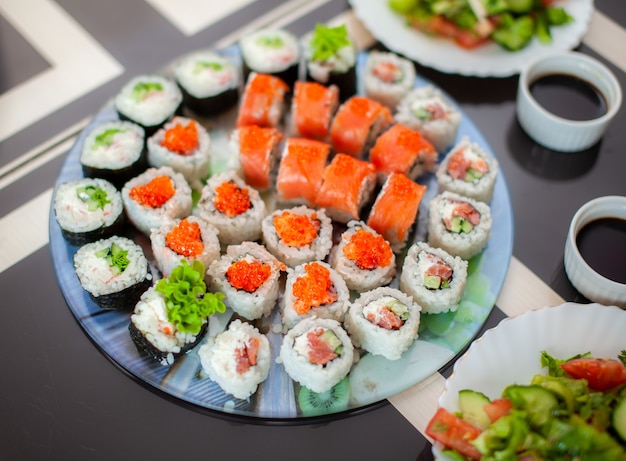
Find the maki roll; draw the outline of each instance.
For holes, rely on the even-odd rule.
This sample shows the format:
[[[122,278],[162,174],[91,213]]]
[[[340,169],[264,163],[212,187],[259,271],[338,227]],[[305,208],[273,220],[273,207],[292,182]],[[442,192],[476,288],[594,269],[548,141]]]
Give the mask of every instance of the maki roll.
[[[239,45],[244,66],[244,75],[245,79],[252,72],[272,75],[278,77],[291,88],[298,78],[300,55],[300,49],[296,37],[288,31],[281,29],[262,29],[249,34],[240,40]]]
[[[491,201],[497,177],[498,164],[496,159],[490,156],[476,143],[471,142],[465,136],[445,157],[437,171],[436,175],[439,191],[450,191],[487,203]]]
[[[124,225],[125,218],[121,194],[111,183],[103,179],[95,178],[86,178],[80,180],[63,183],[57,186],[54,196],[54,210],[55,218],[61,229],[63,237],[71,245],[78,246],[101,239],[110,237],[120,232]]]
[[[152,135],[160,126],[179,111],[182,103],[182,94],[175,82],[159,75],[140,75],[132,79],[122,87],[121,91],[117,94],[114,100],[114,106],[121,120],[127,120],[143,126],[147,136]]]
[[[240,76],[239,65],[232,60],[213,51],[199,51],[187,55],[175,64],[173,71],[174,78],[182,92],[183,100],[183,105],[196,114],[205,117],[215,116],[227,110],[236,104],[239,96]]]
[[[306,67],[306,80],[313,81],[327,86],[336,85],[343,100],[356,93],[357,88],[356,65],[356,48],[349,35],[345,24],[333,27],[317,23],[312,34],[303,39],[303,54]]]
[[[389,243],[383,237],[370,227],[359,221],[350,221],[346,230],[342,234],[338,245],[334,247],[330,257],[330,264],[344,279],[349,289],[361,292],[370,290],[390,283],[396,272],[395,256]]]
[[[238,128],[232,131],[229,141],[229,151],[239,160],[240,174],[246,184],[260,191],[265,191],[272,187],[280,154],[279,149],[279,144],[282,139],[282,134],[275,128],[251,125]]]
[[[317,195],[316,202],[317,206],[326,208],[327,214],[333,219],[342,223],[346,223],[353,219],[358,221],[361,210],[369,200],[376,185],[376,173],[373,164],[352,157],[344,154],[337,154],[324,171],[322,184]]]
[[[465,287],[467,275],[467,262],[459,257],[451,255],[441,248],[434,248],[423,242],[417,242],[410,247],[404,260],[400,281],[400,289],[412,297],[422,308],[422,313],[434,314],[456,310],[462,296]]]
[[[309,138],[324,141],[328,140],[331,122],[339,104],[339,91],[336,85],[325,86],[315,82],[311,82],[297,81],[294,87],[294,95],[292,100],[291,109],[290,128],[292,136]]]
[[[180,265],[183,258],[191,265],[195,259],[207,266],[212,262],[220,257],[220,246],[217,229],[199,217],[189,216],[181,219],[165,219],[159,228],[152,229],[150,237],[152,251],[157,266],[164,276],[168,277],[176,267]]]
[[[146,235],[150,235],[152,229],[159,228],[163,220],[167,218],[173,219],[186,217],[191,214],[192,206],[191,189],[182,174],[174,172],[170,167],[165,166],[160,168],[149,168],[143,173],[127,182],[122,189],[122,197],[126,214],[133,225]]]
[[[314,210],[303,205],[289,209],[275,211],[263,220],[262,229],[263,242],[271,253],[275,255],[279,260],[292,267],[308,262],[325,259],[332,247],[332,240],[333,226],[330,218],[326,216],[324,209]]]
[[[253,242],[244,242],[239,245],[229,245],[225,254],[211,263],[206,271],[211,289],[225,294],[224,303],[236,313],[247,320],[259,319],[270,315],[276,303],[279,292],[279,281],[281,273],[286,267],[272,255],[260,244]]]
[[[206,333],[208,325],[208,317],[218,312],[225,312],[225,307],[222,301],[223,295],[219,293],[214,294],[206,291],[206,285],[203,280],[204,266],[196,260],[191,267],[184,259],[168,278],[160,279],[157,284],[144,293],[130,316],[129,333],[138,351],[166,366],[173,364],[178,357],[188,352],[200,342]]]
[[[201,180],[209,175],[211,141],[207,130],[195,120],[183,117],[176,116],[167,123],[147,140],[148,152],[148,162],[150,166],[158,168],[164,166],[169,166],[175,171],[182,174],[190,185],[197,189],[201,189]]]
[[[411,297],[396,289],[388,287],[381,287],[370,291],[362,293],[352,304],[346,317],[345,326],[354,345],[362,348],[372,354],[382,356],[389,360],[397,360],[411,346],[418,336],[421,308]]]
[[[428,244],[435,247],[439,247],[451,254],[466,260],[481,252],[487,243],[492,225],[492,220],[489,206],[485,203],[450,192],[445,191],[434,198],[430,203],[428,222]]]
[[[262,221],[266,214],[266,206],[258,191],[246,185],[242,179],[234,171],[230,171],[212,176],[203,188],[198,205],[199,216],[203,218],[219,230],[219,239],[222,246],[242,243],[246,241],[254,241],[260,239]]]
[[[412,62],[393,53],[373,50],[369,54],[366,62],[364,83],[365,87],[365,94],[369,97],[394,110],[401,99],[407,95],[414,85],[416,75],[414,66]]]
[[[281,302],[281,307],[283,328],[287,330],[295,326],[300,320],[310,317],[328,318],[342,322],[349,305],[349,291],[343,278],[325,262],[315,261],[297,266],[293,269],[289,269],[284,292]]]
[[[227,393],[239,399],[246,399],[256,392],[257,388],[268,376],[271,359],[269,339],[248,323],[236,319],[230,323],[227,330],[212,338],[208,338],[198,351],[203,371]]]
[[[332,122],[330,129],[331,143],[335,152],[349,155],[358,158],[364,158],[374,141],[392,122],[393,118],[389,109],[373,99],[361,96],[352,96],[340,106]]]
[[[130,239],[118,236],[114,236],[109,238],[86,244],[79,248],[73,259],[75,271],[82,287],[100,308],[112,310],[129,310],[133,308],[141,296],[152,284],[152,276],[148,262],[141,247]]]
[[[419,132],[401,124],[395,124],[378,137],[370,152],[370,160],[376,168],[379,181],[382,185],[391,172],[401,173],[414,180],[426,173],[434,171],[438,160],[438,155],[432,144],[423,137]]]
[[[430,85],[413,89],[398,104],[395,116],[396,121],[420,132],[427,140],[431,142],[438,152],[443,152],[453,144],[456,138],[461,119],[461,114],[443,95],[440,90],[433,86]]]
[[[367,225],[374,229],[390,243],[395,253],[401,251],[405,246],[416,220],[422,198],[426,190],[426,186],[416,183],[402,173],[391,173],[387,178],[375,200],[367,220]]]
[[[279,78],[271,75],[253,72],[248,77],[242,98],[240,104],[238,115],[236,122],[236,127],[240,127],[248,125],[256,125],[264,127],[277,127],[281,121],[285,110],[285,98],[289,88],[285,82]]]
[[[330,319],[310,318],[303,320],[293,327],[284,337],[280,351],[280,359],[287,374],[296,382],[314,392],[321,393],[329,390],[343,379],[349,372],[352,366],[354,357],[354,348],[349,337],[338,321]]]
[[[276,197],[278,202],[289,204],[304,204],[308,206],[313,206],[322,183],[324,171],[330,152],[330,145],[319,141],[302,138],[288,138],[284,145],[276,181]]]
[[[86,137],[80,155],[80,162],[84,176],[89,177],[99,177],[107,180],[120,189],[128,180],[142,172],[146,168],[145,137],[144,129],[135,123],[124,121],[111,121],[102,124],[94,128]]]

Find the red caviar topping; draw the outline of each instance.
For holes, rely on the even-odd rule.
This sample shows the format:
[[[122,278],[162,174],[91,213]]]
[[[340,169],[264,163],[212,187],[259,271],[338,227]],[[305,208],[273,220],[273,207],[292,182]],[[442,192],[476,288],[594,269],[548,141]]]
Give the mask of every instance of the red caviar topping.
[[[359,268],[366,270],[372,270],[381,267],[385,267],[391,264],[393,253],[389,244],[382,236],[373,234],[362,229],[358,229],[347,244],[343,247],[343,252],[345,256],[356,263]]]
[[[161,143],[162,146],[171,151],[183,155],[187,155],[197,148],[199,144],[197,129],[195,121],[191,120],[187,126],[178,123],[173,127],[167,130]]]
[[[300,247],[310,245],[318,235],[320,227],[320,223],[315,213],[310,217],[306,215],[300,215],[286,211],[275,217],[273,221],[277,234],[282,241],[287,245],[293,247]]]
[[[338,298],[336,291],[330,278],[330,273],[329,269],[317,263],[310,263],[305,266],[306,273],[297,279],[293,285],[293,294],[296,299],[294,304],[294,308],[299,315],[305,314],[313,307],[318,307],[325,304],[330,304],[336,301]]]
[[[259,261],[249,261],[242,259],[232,264],[228,269],[226,275],[229,282],[233,287],[239,290],[243,290],[250,293],[254,292],[271,276],[271,268],[270,266]]]
[[[189,222],[186,218],[180,222],[180,223],[173,227],[171,231],[166,234],[166,246],[182,256],[188,257],[197,256],[204,251],[204,245],[201,237],[201,233],[199,224],[195,222]]]
[[[246,212],[251,208],[251,201],[249,195],[249,191],[236,185],[233,181],[227,181],[217,186],[215,192],[213,203],[217,210],[225,214],[229,217],[233,217]]]
[[[129,193],[130,198],[144,206],[152,208],[157,208],[161,206],[171,198],[176,192],[172,179],[168,176],[158,176],[147,183],[143,185],[132,188]]]

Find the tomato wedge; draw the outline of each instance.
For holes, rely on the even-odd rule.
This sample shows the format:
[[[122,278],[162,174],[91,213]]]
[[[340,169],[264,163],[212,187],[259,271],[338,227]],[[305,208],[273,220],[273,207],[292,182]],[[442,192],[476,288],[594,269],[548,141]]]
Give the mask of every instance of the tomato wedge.
[[[489,404],[483,406],[484,410],[487,415],[489,419],[492,423],[496,421],[503,416],[509,413],[513,407],[512,403],[509,399],[505,398],[498,398],[500,399],[495,399]]]
[[[626,383],[626,366],[617,360],[608,359],[586,358],[579,358],[564,363],[560,366],[564,371],[574,378],[579,379],[586,379],[590,388],[597,391],[605,391],[616,387]]]
[[[447,448],[453,449],[462,455],[472,460],[479,460],[481,455],[477,448],[469,442],[479,436],[482,431],[450,412],[443,408],[439,408],[428,424],[425,431],[426,435],[439,442]]]

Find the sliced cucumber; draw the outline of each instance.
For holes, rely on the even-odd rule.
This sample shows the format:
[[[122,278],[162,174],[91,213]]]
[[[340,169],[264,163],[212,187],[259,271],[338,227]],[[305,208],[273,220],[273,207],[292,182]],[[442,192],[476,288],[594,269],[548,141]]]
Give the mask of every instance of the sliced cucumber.
[[[615,431],[622,441],[626,442],[626,393],[622,393],[622,397],[621,398],[616,405],[613,410],[612,417],[612,425]]]
[[[459,391],[459,405],[461,414],[463,419],[474,426],[482,430],[486,429],[491,422],[487,414],[484,409],[484,406],[491,403],[490,399],[482,393],[474,390],[467,389]]]
[[[528,412],[530,426],[538,428],[545,424],[552,418],[552,414],[554,410],[558,409],[559,403],[557,396],[551,391],[539,385],[510,385],[503,392],[503,396],[509,399],[513,404],[514,408],[524,410]]]

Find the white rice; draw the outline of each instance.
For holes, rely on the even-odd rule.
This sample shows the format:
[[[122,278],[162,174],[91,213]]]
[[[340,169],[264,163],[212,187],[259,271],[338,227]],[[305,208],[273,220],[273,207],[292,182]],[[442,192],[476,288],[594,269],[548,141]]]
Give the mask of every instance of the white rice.
[[[374,355],[379,355],[391,360],[398,360],[417,338],[420,321],[421,307],[409,296],[399,290],[388,287],[380,287],[361,294],[352,304],[346,316],[345,326],[354,345],[362,348]],[[378,326],[367,318],[370,313],[375,319],[380,309],[393,303],[399,303],[408,308],[408,317],[400,328],[393,330]]]
[[[338,321],[313,317],[302,320],[285,335],[280,351],[280,359],[287,374],[295,381],[314,392],[320,393],[329,390],[349,373],[354,359],[354,349],[349,337]],[[306,334],[310,331],[319,328],[332,330],[342,343],[343,349],[339,356],[324,365],[312,363],[304,352],[306,351]]]
[[[242,58],[249,68],[257,72],[271,74],[284,71],[290,67],[298,64],[300,57],[299,45],[295,36],[286,30],[280,29],[261,29],[247,35],[239,42]],[[266,43],[268,41],[274,41],[281,44],[280,46],[273,46]]]
[[[441,248],[434,248],[423,242],[417,242],[410,247],[404,260],[400,281],[400,289],[412,297],[421,306],[424,313],[434,314],[456,310],[463,294],[466,282],[468,262],[459,257],[451,255]],[[428,288],[424,283],[425,270],[431,265],[426,261],[425,253],[430,253],[440,258],[452,268],[452,277],[448,287],[433,289]]]
[[[90,132],[85,139],[80,157],[80,164],[94,168],[116,170],[131,166],[140,159],[144,148],[144,128],[134,123],[126,121],[111,121],[99,125]],[[111,140],[110,143],[101,141],[104,136]]]
[[[394,110],[401,99],[406,96],[413,87],[415,82],[415,68],[412,62],[393,53],[374,50],[369,53],[366,64],[365,75],[365,91],[367,96]],[[389,82],[383,81],[374,74],[374,69],[382,62],[387,62],[400,68],[400,77],[397,81]]]
[[[200,99],[212,97],[231,89],[237,89],[240,83],[239,68],[237,64],[228,58],[212,51],[201,51],[188,54],[175,64],[173,72],[176,80],[191,96]]]
[[[256,392],[258,385],[268,377],[271,358],[269,340],[254,327],[237,319],[230,323],[228,329],[213,338],[208,338],[206,343],[200,347],[198,352],[204,372],[226,392],[239,399],[246,399]],[[253,337],[259,340],[259,347],[257,353],[257,363],[242,373],[237,372],[237,351],[245,347]]]

